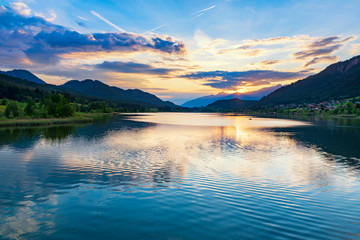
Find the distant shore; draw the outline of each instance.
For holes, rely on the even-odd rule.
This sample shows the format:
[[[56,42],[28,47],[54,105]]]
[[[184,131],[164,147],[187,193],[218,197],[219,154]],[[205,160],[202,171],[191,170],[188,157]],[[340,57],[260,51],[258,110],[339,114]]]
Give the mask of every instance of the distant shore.
[[[1,120],[0,123],[0,127],[6,127],[27,126],[40,126],[53,125],[74,124],[91,123],[95,121],[104,117],[109,116],[115,115],[118,113],[83,113],[79,114],[76,114],[76,115],[72,117],[62,118],[51,118],[29,119],[13,119]]]
[[[112,112],[114,113],[77,113],[74,117],[60,118],[52,118],[24,119],[12,119],[0,120],[0,128],[9,127],[36,126],[62,125],[67,124],[80,124],[91,123],[102,118],[120,114],[122,113]],[[276,118],[285,118],[300,119],[304,120],[312,118],[329,119],[353,119],[360,120],[360,116],[354,115],[317,115],[289,114],[279,113],[275,114],[254,112],[240,113],[228,112],[225,114],[231,114],[251,116],[265,117]],[[132,114],[130,113],[124,113],[127,114]]]
[[[305,120],[316,118],[317,119],[351,119],[360,120],[360,116],[352,114],[336,114],[338,115],[330,114],[332,115],[318,114],[311,115],[305,114],[294,114],[278,113],[274,114],[270,113],[269,113],[249,112],[244,114],[246,115],[257,116],[263,117],[282,118],[298,119]]]

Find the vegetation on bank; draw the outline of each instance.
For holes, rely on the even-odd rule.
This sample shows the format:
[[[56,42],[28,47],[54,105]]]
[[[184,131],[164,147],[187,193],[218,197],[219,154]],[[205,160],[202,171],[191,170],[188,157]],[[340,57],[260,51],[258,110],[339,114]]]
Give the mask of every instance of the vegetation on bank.
[[[104,102],[92,102],[88,104],[81,104],[74,102],[70,102],[66,96],[58,93],[59,94],[51,94],[42,98],[41,100],[35,99],[28,97],[26,102],[21,102],[13,100],[3,99],[0,100],[0,126],[38,125],[61,124],[70,123],[79,123],[92,122],[101,115],[115,111]]]
[[[284,104],[269,106],[261,106],[258,102],[245,104],[247,102],[236,99],[226,100],[220,100],[205,107],[196,108],[192,108],[191,111],[196,112],[210,112],[233,113],[249,114],[253,115],[282,116],[306,117],[311,116],[338,118],[344,118],[355,117],[360,118],[360,96],[358,97],[341,100],[337,100],[325,101],[320,103],[304,104],[290,104],[284,105]]]
[[[118,107],[115,103],[113,104],[104,101],[78,102],[74,100],[70,102],[68,97],[65,94],[57,93],[55,94],[50,94],[40,99],[36,98],[28,97],[26,101],[19,101],[6,99],[0,99],[0,120],[15,119],[19,119],[60,118],[73,117],[77,113],[98,113],[127,112],[157,112],[158,108],[138,108]]]
[[[268,108],[264,108],[256,111],[262,113],[269,113],[283,115],[311,116],[330,117],[360,117],[360,97],[354,97],[356,98],[351,98],[343,100],[324,102],[319,103],[315,104],[298,104],[278,105]]]

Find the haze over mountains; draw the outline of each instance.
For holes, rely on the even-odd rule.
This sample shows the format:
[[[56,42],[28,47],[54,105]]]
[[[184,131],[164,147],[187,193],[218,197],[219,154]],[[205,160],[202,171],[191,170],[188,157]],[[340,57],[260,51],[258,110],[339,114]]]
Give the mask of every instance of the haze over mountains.
[[[188,101],[181,105],[181,106],[190,108],[193,107],[204,107],[219,100],[239,99],[240,100],[259,100],[263,97],[267,95],[275,90],[280,88],[282,85],[278,84],[280,85],[272,86],[267,88],[263,88],[259,90],[245,93],[234,93],[230,94],[226,93],[219,93],[215,95],[210,95],[201,97]]]

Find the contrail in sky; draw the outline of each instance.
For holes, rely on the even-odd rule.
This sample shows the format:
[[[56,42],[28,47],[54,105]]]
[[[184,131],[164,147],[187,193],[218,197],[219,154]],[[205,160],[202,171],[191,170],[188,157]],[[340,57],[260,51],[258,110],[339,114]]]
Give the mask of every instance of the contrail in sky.
[[[91,13],[103,21],[116,29],[121,32],[126,32],[125,30],[117,26],[111,22],[100,15],[96,12],[95,11],[91,11]]]
[[[207,8],[193,13],[194,14],[202,13],[216,7],[216,5],[214,5],[212,6]]]
[[[190,20],[192,20],[198,17],[199,17],[205,13],[203,12],[197,15]]]
[[[164,24],[162,25],[161,25],[155,28],[150,30],[143,33],[141,34],[143,35],[154,31],[158,29],[167,25],[169,24]]]

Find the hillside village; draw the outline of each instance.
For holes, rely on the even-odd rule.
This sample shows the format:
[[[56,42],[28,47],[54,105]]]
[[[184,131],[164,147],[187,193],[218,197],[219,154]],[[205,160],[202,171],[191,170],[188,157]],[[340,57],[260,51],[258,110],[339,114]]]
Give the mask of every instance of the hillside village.
[[[312,114],[321,115],[344,114],[360,115],[360,96],[355,98],[351,98],[342,100],[337,100],[323,101],[318,103],[300,104],[282,104],[276,105],[272,108],[273,112],[269,108],[268,112],[282,113],[295,114],[305,114],[314,115]]]

